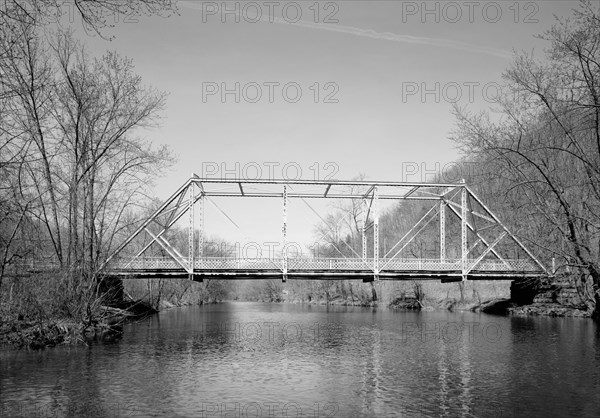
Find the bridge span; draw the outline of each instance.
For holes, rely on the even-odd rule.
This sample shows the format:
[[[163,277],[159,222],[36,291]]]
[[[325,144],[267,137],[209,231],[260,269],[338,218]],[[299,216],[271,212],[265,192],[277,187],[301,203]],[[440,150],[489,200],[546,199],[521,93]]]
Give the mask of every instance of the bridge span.
[[[200,281],[206,278],[233,279],[360,279],[364,281],[383,280],[431,279],[444,281],[479,280],[505,280],[545,276],[549,274],[542,264],[464,183],[423,183],[325,180],[261,180],[201,178],[193,175],[128,237],[102,264],[99,273],[122,278],[184,278]],[[338,247],[339,257],[290,257],[284,250],[278,257],[256,258],[224,256],[216,257],[204,253],[204,206],[216,199],[245,199],[258,197],[278,201],[281,206],[281,245],[286,249],[288,224],[288,204],[291,199],[301,200],[316,213],[309,203],[310,199],[350,199],[360,211],[361,248],[349,248],[351,256],[346,256]],[[384,200],[419,202],[424,215],[389,249],[384,251],[380,242],[380,203]],[[435,257],[419,258],[406,253],[406,248],[417,239],[435,241],[437,249]],[[169,230],[188,214],[186,247],[170,242]],[[448,254],[449,241],[459,248],[458,254]]]

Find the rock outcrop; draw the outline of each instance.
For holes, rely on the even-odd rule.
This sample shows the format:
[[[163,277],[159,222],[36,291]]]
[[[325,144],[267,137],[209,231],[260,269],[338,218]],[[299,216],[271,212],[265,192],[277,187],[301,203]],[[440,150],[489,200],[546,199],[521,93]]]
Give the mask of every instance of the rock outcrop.
[[[514,305],[509,308],[509,312],[516,315],[537,315],[554,316],[591,317],[592,313],[583,302],[572,278],[562,275],[551,278],[545,278],[533,281],[515,281],[511,287],[511,301]]]

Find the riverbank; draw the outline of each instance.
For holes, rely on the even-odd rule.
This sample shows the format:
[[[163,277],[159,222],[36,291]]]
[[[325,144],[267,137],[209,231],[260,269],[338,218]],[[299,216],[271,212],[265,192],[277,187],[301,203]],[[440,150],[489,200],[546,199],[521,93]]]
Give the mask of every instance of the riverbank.
[[[427,301],[423,302],[413,297],[396,298],[390,304],[382,304],[378,302],[363,302],[335,299],[328,302],[324,300],[300,301],[269,301],[273,303],[284,303],[318,305],[345,306],[373,307],[384,306],[392,310],[423,311],[473,312],[497,315],[567,317],[593,318],[593,313],[583,309],[555,304],[535,304],[519,306],[509,299],[495,299],[483,301],[447,299],[436,301]]]
[[[589,318],[593,317],[593,305],[587,306],[583,301],[580,292],[576,283],[577,279],[571,275],[563,274],[555,277],[542,279],[530,284],[525,284],[525,287],[529,286],[530,298],[526,298],[526,302],[521,300],[515,301],[520,303],[513,303],[507,308],[507,313],[517,316],[527,316],[531,315],[538,316],[565,317],[584,317]]]
[[[555,298],[550,298],[547,291],[540,291],[527,305],[511,299],[509,285],[501,283],[487,284],[483,283],[455,284],[453,288],[446,284],[423,282],[411,287],[406,286],[395,290],[392,297],[384,297],[379,300],[375,301],[367,297],[356,299],[345,298],[338,294],[329,295],[329,299],[312,297],[302,298],[284,292],[274,300],[262,299],[253,301],[280,303],[342,306],[381,307],[386,307],[394,310],[468,312],[475,312],[499,315],[529,316],[572,317],[593,318],[593,312],[586,309],[584,305],[577,304],[571,290],[562,290],[563,294],[569,292],[570,300],[558,298],[563,303],[557,303]]]
[[[539,316],[562,317],[570,317],[593,318],[593,312],[586,310],[565,306],[558,304],[534,304],[530,305],[509,307],[508,313],[515,316]]]
[[[435,281],[421,280],[390,282],[379,282],[375,285],[378,300],[374,302],[367,284],[359,283],[350,293],[343,287],[333,285],[324,292],[299,292],[303,287],[293,286],[277,295],[277,301],[284,301],[294,303],[323,304],[349,306],[383,306],[398,310],[450,311],[450,312],[467,311],[501,315],[527,316],[576,317],[593,318],[593,311],[581,303],[581,299],[570,277],[562,276],[548,280],[520,285],[513,289],[514,281],[473,281],[450,283],[442,283]]]
[[[374,306],[387,307],[398,310],[420,310],[475,311],[491,301],[510,299],[510,281],[475,281],[448,283],[427,280],[413,280],[409,281],[381,281],[373,283],[359,283],[355,282],[339,283],[319,283],[315,285],[298,281],[281,288],[278,293],[270,294],[271,298],[261,298],[263,302],[281,302],[350,306],[359,306],[370,307]]]
[[[39,320],[30,320],[20,317],[10,320],[0,320],[0,347],[7,347],[31,349],[35,350],[62,345],[88,345],[96,341],[111,341],[121,339],[123,324],[139,320],[158,312],[146,303],[138,301],[125,302],[118,307],[101,306],[96,316],[90,322],[78,321],[72,318],[58,318]]]
[[[289,287],[278,292],[272,292],[273,298],[247,299],[242,300],[276,303],[342,306],[383,307],[395,310],[425,311],[476,312],[500,315],[526,316],[577,317],[591,318],[593,313],[582,308],[553,302],[547,292],[539,293],[531,304],[519,305],[510,299],[510,283],[496,282],[491,283],[473,282],[444,284],[428,281],[418,282],[395,282],[379,283],[376,288],[378,299],[374,301],[368,284],[362,283],[344,296],[341,292],[332,291],[322,292],[323,297],[315,297],[315,293],[301,293],[297,291],[298,287]],[[128,322],[135,321],[157,312],[148,303],[137,301],[130,301],[121,303],[118,307],[101,307],[92,322],[86,323],[69,318],[46,319],[42,321],[25,318],[0,319],[0,346],[33,349],[39,349],[61,345],[88,345],[96,341],[109,341],[121,339],[123,325]],[[159,305],[160,311],[195,304],[189,299],[184,302],[180,299],[174,302],[163,298]],[[214,300],[206,303],[218,303]]]
[[[483,301],[466,300],[462,301],[454,299],[445,299],[438,301],[427,301],[423,302],[413,297],[405,297],[396,299],[386,306],[393,310],[428,311],[440,311],[459,312],[463,311],[484,313],[498,315],[531,316],[570,317],[592,318],[593,312],[578,307],[566,306],[554,303],[536,303],[528,305],[519,306],[509,299],[502,298]],[[366,307],[381,306],[376,302],[361,303],[359,304],[348,301],[335,301],[330,305],[353,306],[362,306]],[[319,304],[327,304],[323,300]]]

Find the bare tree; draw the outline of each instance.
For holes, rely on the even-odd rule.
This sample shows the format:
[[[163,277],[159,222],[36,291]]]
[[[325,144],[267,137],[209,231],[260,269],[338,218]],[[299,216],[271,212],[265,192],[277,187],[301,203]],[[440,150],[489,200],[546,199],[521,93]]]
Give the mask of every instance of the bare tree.
[[[153,179],[173,162],[166,147],[156,149],[139,135],[140,129],[156,126],[167,95],[144,85],[140,77],[134,73],[132,62],[111,51],[100,58],[91,58],[83,46],[66,31],[49,34],[45,40],[37,35],[34,26],[18,20],[15,25],[21,32],[20,41],[10,47],[15,53],[0,60],[3,94],[0,100],[3,110],[0,146],[9,152],[3,153],[1,170],[9,176],[0,183],[8,187],[0,191],[7,200],[2,202],[2,208],[20,208],[21,212],[13,211],[10,217],[0,219],[3,267],[11,261],[15,252],[10,248],[23,224],[38,233],[38,240],[29,242],[23,252],[41,257],[50,257],[61,266],[63,274],[57,278],[57,293],[64,301],[59,309],[71,316],[79,316],[89,325],[101,303],[98,292],[100,283],[97,276],[99,263],[110,251],[114,236],[127,224],[130,213],[147,193]],[[18,227],[12,229],[2,227],[9,222]]]
[[[127,1],[109,0],[4,0],[0,5],[0,21],[6,24],[15,21],[28,23],[40,26],[46,24],[59,21],[64,16],[71,19],[78,15],[85,26],[98,34],[102,34],[102,30],[128,18],[144,15],[156,15],[169,16],[177,11],[176,2],[172,0],[131,0]]]
[[[495,121],[487,114],[472,115],[464,109],[454,108],[458,127],[453,137],[463,148],[465,154],[476,156],[479,160],[493,162],[499,174],[494,185],[511,200],[513,208],[520,208],[519,216],[531,223],[529,230],[534,241],[547,260],[551,257],[560,257],[565,265],[580,272],[579,283],[584,299],[591,309],[600,309],[600,159],[600,12],[590,1],[582,1],[571,19],[561,19],[541,37],[550,42],[545,61],[539,61],[529,54],[518,55],[512,65],[505,73],[506,86],[499,104],[501,118]]]
[[[351,199],[335,203],[333,213],[330,213],[316,228],[317,239],[325,245],[317,247],[322,255],[329,257],[340,257],[360,258],[362,254],[362,245],[364,207],[361,199]],[[344,298],[348,293],[353,300],[355,291],[351,282],[337,281],[336,284],[339,292]],[[348,193],[355,195],[368,192],[365,187],[350,185]],[[324,287],[318,290],[323,291],[329,301],[329,283],[325,281],[317,286]],[[377,290],[371,281],[370,286],[372,302],[378,300]],[[373,229],[367,232],[367,241],[373,243]],[[363,181],[366,177],[362,174],[352,180]]]

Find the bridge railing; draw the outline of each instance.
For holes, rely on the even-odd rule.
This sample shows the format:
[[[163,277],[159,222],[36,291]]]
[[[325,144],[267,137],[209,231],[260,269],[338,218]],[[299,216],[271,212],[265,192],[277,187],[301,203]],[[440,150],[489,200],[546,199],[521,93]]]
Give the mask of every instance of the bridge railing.
[[[373,271],[375,259],[347,258],[288,258],[287,263],[288,271],[305,271],[309,270],[320,271]],[[196,259],[194,263],[194,270],[283,270],[283,258],[240,258],[218,257],[207,257],[200,259]],[[378,264],[382,271],[462,271],[462,259],[396,259],[382,258]],[[114,260],[108,267],[109,270],[158,270],[163,269],[174,270],[183,269],[182,265],[172,258],[139,257],[133,260],[125,259]],[[529,272],[538,271],[539,267],[529,260],[482,260],[474,267],[472,271],[522,271]],[[477,260],[467,260],[466,268],[470,270]],[[181,262],[187,267],[189,261],[184,258]]]
[[[364,260],[360,258],[287,258],[287,272],[301,272],[305,271],[326,272],[360,271],[365,272],[374,271],[374,258],[368,258]],[[264,270],[276,272],[283,272],[283,258],[252,258],[206,257],[194,261],[194,271],[233,271],[237,270],[256,271]],[[463,267],[461,259],[415,259],[383,258],[377,263],[381,272],[406,271],[420,271],[461,272]],[[165,257],[139,257],[134,259],[122,258],[112,260],[107,267],[108,271],[180,270],[186,270],[189,262],[186,258],[182,259],[183,266],[173,259]],[[514,259],[496,260],[482,260],[474,266],[476,260],[469,259],[464,267],[472,272],[527,272],[538,273],[541,269],[534,262],[527,260]],[[59,263],[48,260],[21,260],[17,263],[11,263],[5,272],[9,274],[56,270],[60,267]]]

